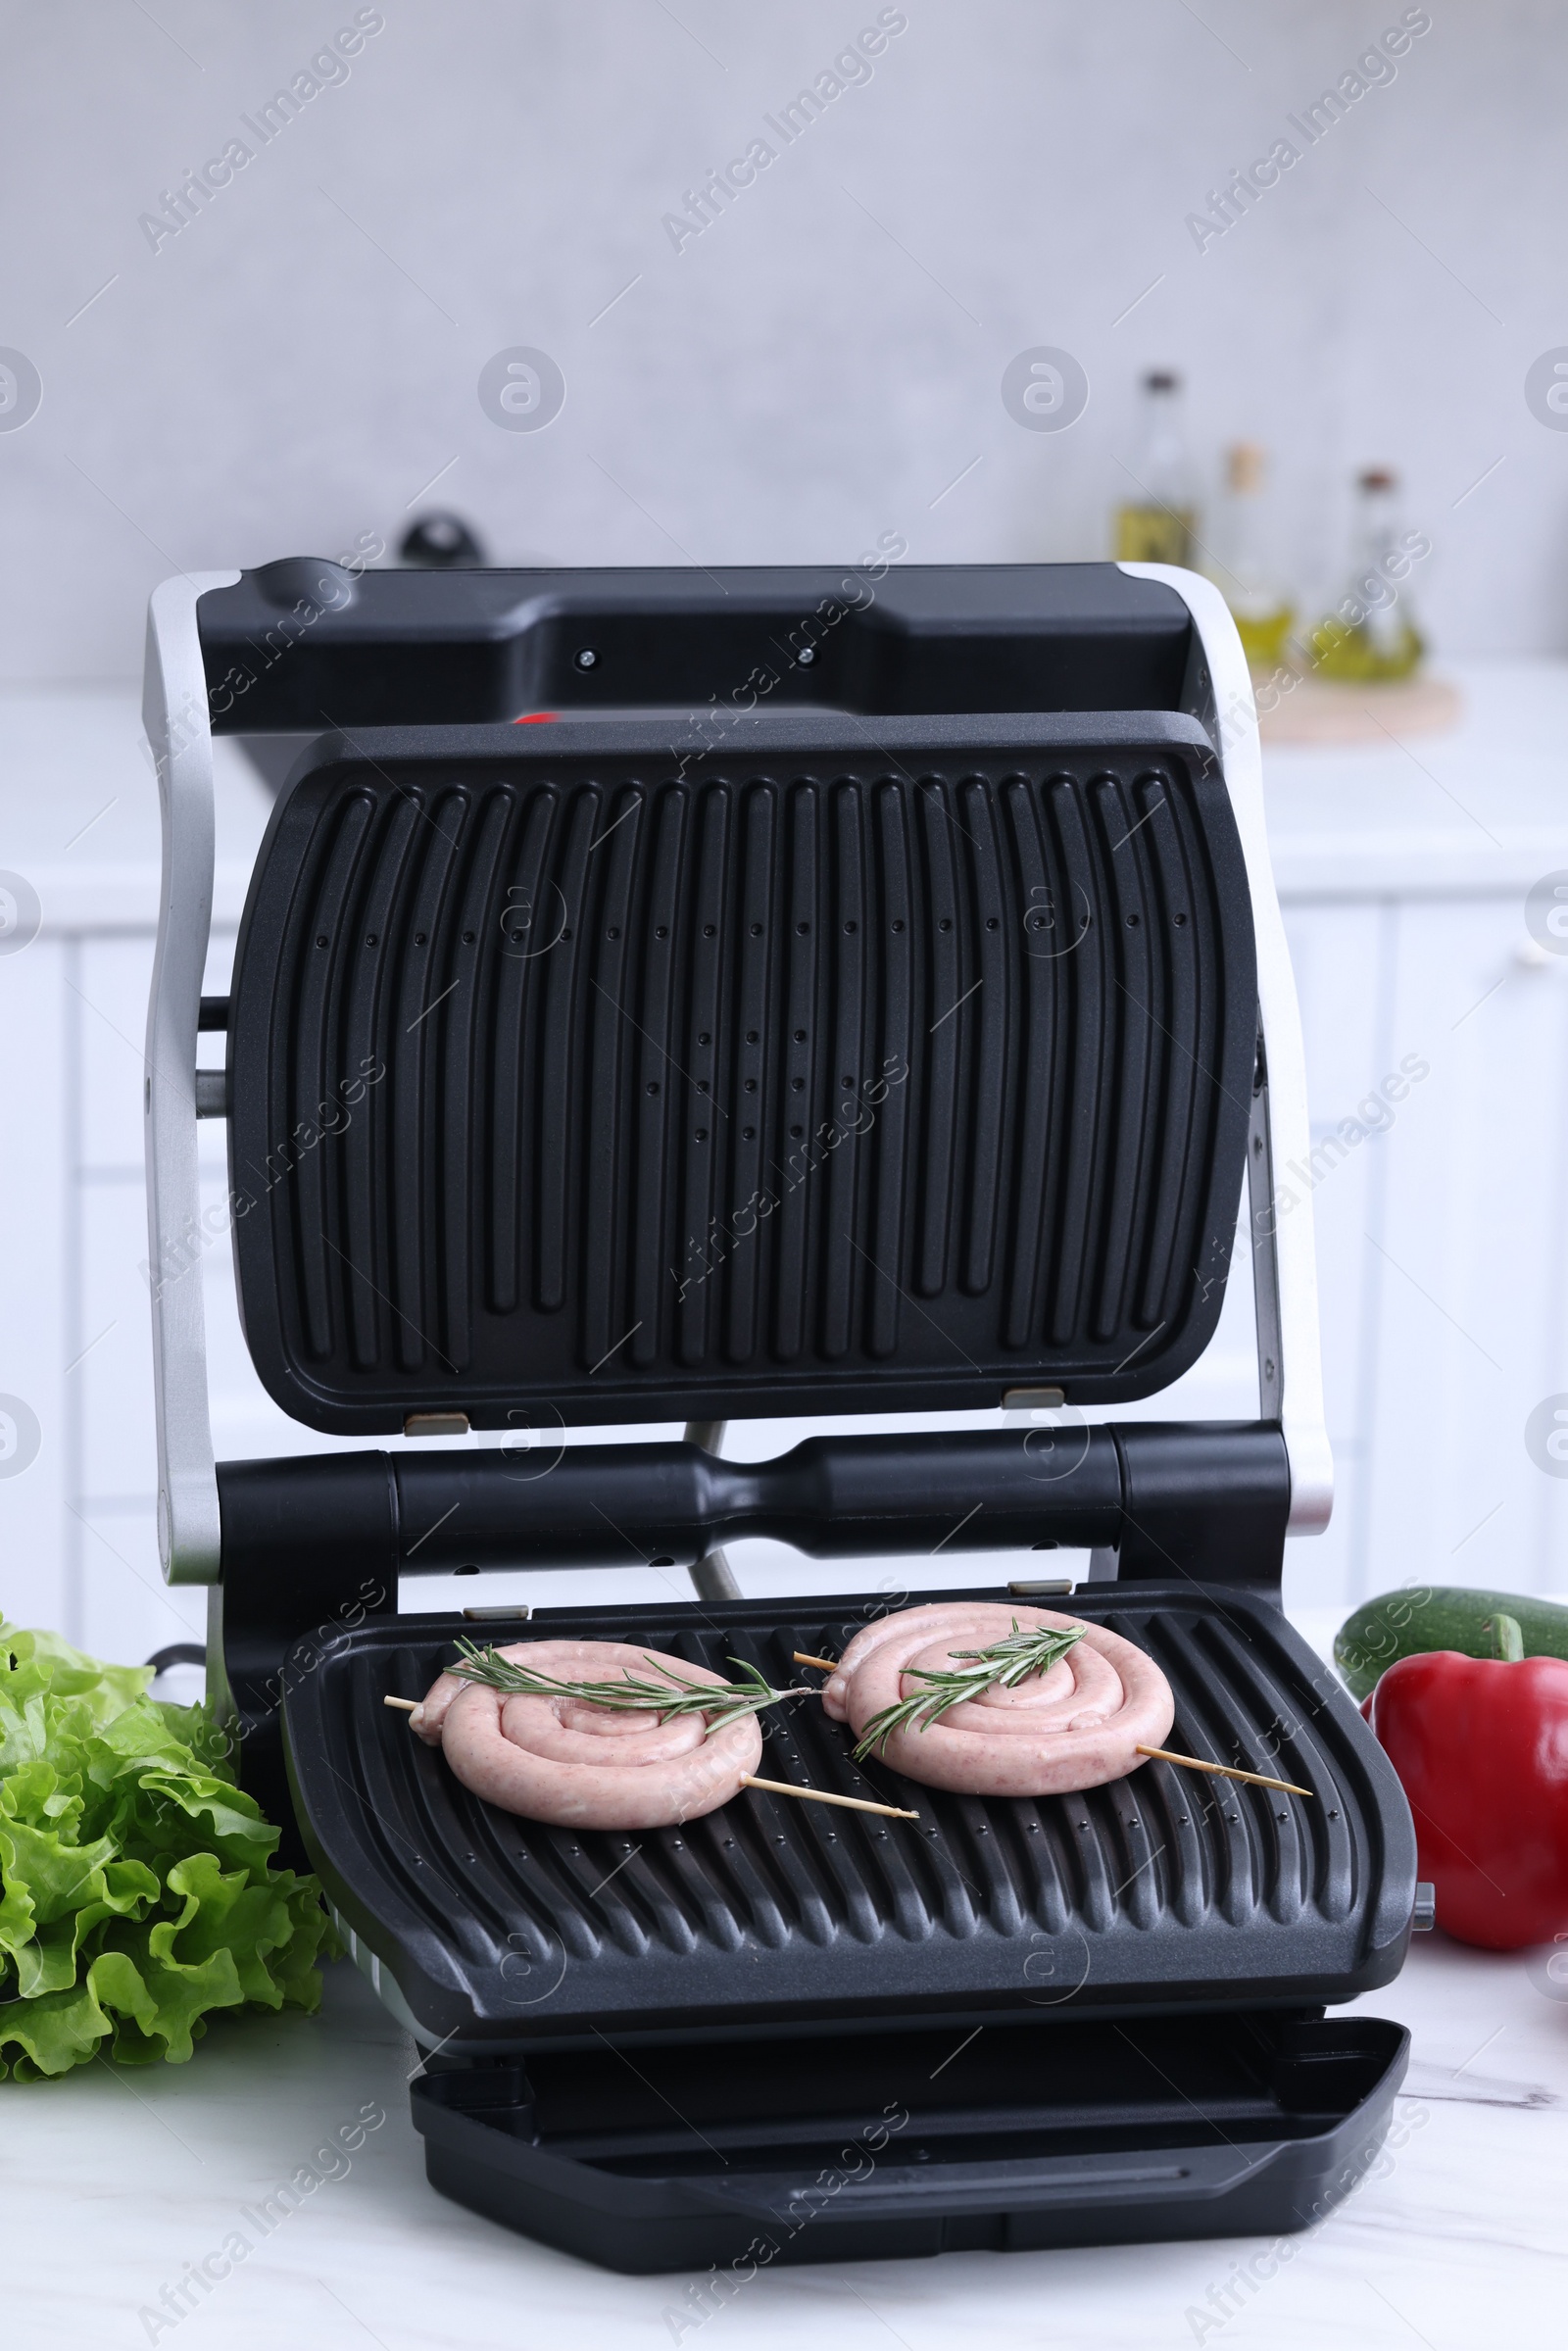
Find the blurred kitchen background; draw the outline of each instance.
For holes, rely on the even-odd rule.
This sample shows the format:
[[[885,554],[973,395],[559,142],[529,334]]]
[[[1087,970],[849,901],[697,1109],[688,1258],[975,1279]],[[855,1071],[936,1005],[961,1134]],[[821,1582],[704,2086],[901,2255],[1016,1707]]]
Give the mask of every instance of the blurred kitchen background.
[[[1546,0],[1391,6],[1249,1],[864,0],[580,0],[568,7],[284,0],[261,13],[195,0],[82,0],[69,11],[6,10],[0,175],[8,236],[0,333],[0,992],[7,1119],[0,1162],[0,1607],[137,1658],[200,1624],[199,1594],[162,1592],[156,1561],[140,1135],[141,1035],[157,898],[156,793],[136,715],[146,596],[163,576],[298,555],[462,554],[452,515],[495,563],[852,563],[880,541],[916,563],[1182,555],[1218,579],[1248,629],[1264,708],[1271,835],[1303,1003],[1316,1150],[1296,1190],[1316,1216],[1338,1509],[1326,1538],[1291,1546],[1292,1604],[1328,1611],[1400,1581],[1568,1591],[1568,279],[1563,267],[1568,23]],[[205,1256],[220,1455],[318,1443],[280,1420],[248,1372],[221,1234]],[[270,790],[238,747],[221,744],[213,988],[220,987]],[[1160,1411],[1255,1411],[1245,1262],[1214,1348]],[[222,1126],[201,1130],[212,1201],[222,1200]],[[769,1451],[798,1429],[735,1429],[733,1450]],[[793,1572],[760,1550],[742,1582]]]

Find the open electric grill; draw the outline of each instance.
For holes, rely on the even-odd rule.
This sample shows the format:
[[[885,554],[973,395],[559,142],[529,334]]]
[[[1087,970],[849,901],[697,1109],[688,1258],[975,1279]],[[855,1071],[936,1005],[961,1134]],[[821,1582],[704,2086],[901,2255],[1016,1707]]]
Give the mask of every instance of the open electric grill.
[[[1255,720],[1241,647],[1214,589],[1159,566],[363,573],[305,560],[166,584],[153,598],[145,711],[164,799],[165,883],[148,1047],[149,1200],[163,1552],[171,1579],[210,1585],[210,1694],[236,1734],[242,1778],[298,1836],[360,1964],[428,2056],[413,2096],[434,2184],[517,2229],[627,2270],[1291,2229],[1322,2212],[1376,2152],[1405,2062],[1397,2027],[1323,2013],[1397,1973],[1415,1914],[1414,1837],[1397,1784],[1350,1701],[1281,1616],[1282,1545],[1328,1519],[1309,1202],[1277,1213],[1273,1166],[1308,1148],[1299,1024],[1264,838]],[[682,1829],[615,1835],[559,1830],[485,1806],[381,1702],[421,1692],[474,1626],[515,1640],[527,1612],[399,1613],[401,1574],[581,1568],[583,1604],[535,1611],[528,1631],[616,1639],[792,1681],[794,1651],[835,1654],[888,1596],[745,1599],[725,1548],[758,1535],[825,1560],[1013,1553],[1000,1599],[1068,1592],[1049,1553],[1089,1553],[1070,1606],[1154,1654],[1176,1690],[1175,1749],[1295,1781],[1308,1798],[1151,1763],[1112,1787],[1036,1801],[972,1799],[903,1782],[802,1697],[766,1716],[767,1777],[917,1809],[909,1823],[753,1791]],[[196,1119],[228,1119],[230,1224],[245,1337],[264,1386],[294,1420],[346,1438],[427,1437],[431,1444],[215,1465],[206,1392]],[[256,863],[226,1000],[202,998],[214,855],[211,735],[306,737]],[[1091,1418],[1163,1390],[1196,1362],[1218,1324],[1245,1181],[1257,1334],[1259,1416],[1232,1424]],[[816,1435],[764,1461],[722,1458],[725,1421],[906,1415],[898,1432]],[[644,1563],[692,1579],[693,1599],[595,1607],[588,1570]],[[197,1070],[200,1028],[227,1029],[226,1068]]]

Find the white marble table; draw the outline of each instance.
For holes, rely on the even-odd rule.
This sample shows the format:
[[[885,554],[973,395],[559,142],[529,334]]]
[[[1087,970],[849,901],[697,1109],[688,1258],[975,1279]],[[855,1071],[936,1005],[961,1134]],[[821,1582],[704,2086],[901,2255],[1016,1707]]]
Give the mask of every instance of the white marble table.
[[[178,2342],[180,2350],[440,2351],[552,2343],[572,2350],[671,2343],[692,2277],[616,2278],[514,2235],[441,2199],[425,2182],[406,2091],[416,2054],[347,1962],[331,1967],[321,2015],[216,2023],[190,2066],[127,2070],[97,2063],[55,2083],[0,2086],[0,2339],[20,2351]],[[682,2342],[714,2351],[819,2344],[837,2351],[945,2351],[971,2328],[996,2350],[1177,2351],[1200,2341],[1238,2351],[1316,2350],[1335,2333],[1361,2351],[1469,2351],[1487,2341],[1530,2351],[1562,2344],[1568,2166],[1568,2002],[1547,1997],[1523,1960],[1472,1952],[1436,1935],[1418,1940],[1401,1979],[1360,2005],[1410,2025],[1415,2053],[1395,2130],[1404,2142],[1262,2282],[1235,2283],[1237,2269],[1267,2250],[1260,2238],[764,2271]],[[238,2229],[253,2249],[177,2324],[139,2315]],[[259,2203],[312,2161],[327,2178],[264,2237],[254,2219]],[[318,2157],[325,2141],[384,2113],[353,2156]]]

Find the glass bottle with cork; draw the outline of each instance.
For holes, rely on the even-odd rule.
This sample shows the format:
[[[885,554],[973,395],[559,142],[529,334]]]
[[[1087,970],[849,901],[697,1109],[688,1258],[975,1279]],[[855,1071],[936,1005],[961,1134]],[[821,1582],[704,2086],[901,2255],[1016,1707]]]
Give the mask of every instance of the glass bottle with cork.
[[[1212,574],[1232,612],[1250,668],[1264,672],[1275,671],[1285,662],[1288,636],[1294,617],[1293,607],[1273,569],[1269,556],[1264,502],[1265,453],[1257,443],[1243,442],[1232,445],[1226,453],[1225,492],[1212,528]]]
[[[1139,460],[1132,471],[1134,494],[1116,510],[1113,537],[1115,560],[1188,565],[1192,563],[1197,515],[1192,472],[1187,456],[1181,411],[1181,379],[1173,370],[1152,370],[1143,377]]]

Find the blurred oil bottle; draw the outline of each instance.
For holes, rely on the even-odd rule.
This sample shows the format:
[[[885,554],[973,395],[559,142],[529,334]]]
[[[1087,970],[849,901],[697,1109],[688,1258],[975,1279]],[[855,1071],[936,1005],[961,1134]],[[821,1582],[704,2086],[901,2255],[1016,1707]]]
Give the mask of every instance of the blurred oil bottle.
[[[1170,370],[1152,370],[1143,377],[1141,426],[1137,461],[1132,468],[1134,495],[1116,511],[1113,535],[1115,560],[1187,565],[1192,563],[1196,515],[1193,478],[1187,456],[1181,410],[1181,378]]]
[[[1370,468],[1358,475],[1352,562],[1346,591],[1335,611],[1324,616],[1311,633],[1310,654],[1315,672],[1324,678],[1358,683],[1397,680],[1413,673],[1426,650],[1411,612],[1407,583],[1412,549],[1420,535],[1400,533],[1396,476],[1387,468]]]
[[[1287,641],[1295,614],[1270,561],[1264,497],[1265,455],[1260,445],[1243,442],[1227,450],[1224,493],[1210,532],[1212,574],[1233,614],[1248,661],[1252,669],[1271,673],[1285,661]]]

